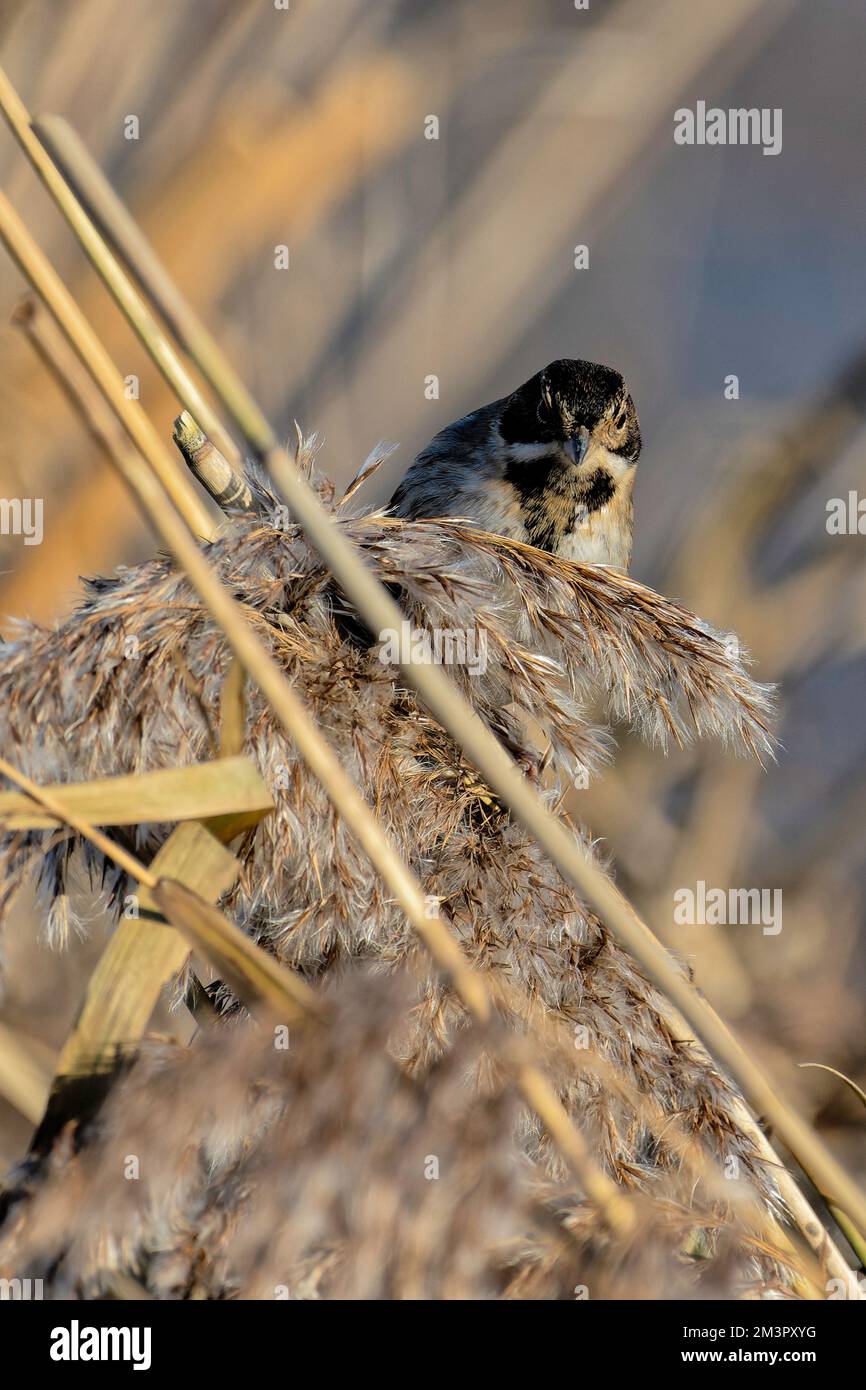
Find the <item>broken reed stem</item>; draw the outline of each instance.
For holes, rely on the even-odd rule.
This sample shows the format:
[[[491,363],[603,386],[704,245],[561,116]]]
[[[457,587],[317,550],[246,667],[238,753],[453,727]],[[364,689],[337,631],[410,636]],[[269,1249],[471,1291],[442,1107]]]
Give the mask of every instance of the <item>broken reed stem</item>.
[[[64,216],[98,274],[170,387],[191,410],[210,436],[218,442],[224,453],[234,454],[236,449],[215,412],[201,393],[147,307],[111,253],[76,197],[34,132],[28,112],[4,70],[0,66],[0,107],[10,128],[51,196]]]
[[[315,776],[320,781],[439,966],[449,978],[468,1012],[483,1026],[491,1019],[490,1001],[482,978],[469,966],[460,947],[440,919],[427,916],[427,902],[417,879],[402,861],[272,657],[249,626],[238,604],[219,580],[149,469],[135,472],[130,480],[156,531],[188,578],[249,674],[254,679]],[[151,434],[140,429],[137,415],[128,410],[119,375],[83,315],[4,196],[0,195],[0,235],[24,273],[54,315],[136,446],[141,438],[144,460],[153,468]],[[602,1216],[612,1228],[626,1235],[634,1228],[634,1209],[613,1182],[597,1167],[548,1079],[535,1064],[521,1060],[516,1077],[522,1092],[564,1154],[587,1193],[593,1192]]]
[[[167,875],[160,877],[152,896],[164,917],[186,940],[189,945],[207,959],[238,998],[255,1014],[267,1016],[277,1022],[294,1025],[311,1021],[326,1022],[329,1014],[328,1002],[294,971],[287,968],[254,942],[218,908],[180,880]]]
[[[216,446],[203,432],[189,413],[185,411],[174,421],[173,439],[191,472],[223,511],[228,512],[233,510],[248,511],[253,509],[252,492],[244,477],[232,467]]]
[[[588,859],[559,822],[547,812],[498,741],[460,697],[440,667],[401,663],[404,673],[433,714],[463,748],[493,788],[540,843],[563,874],[612,930],[680,1011],[710,1051],[725,1065],[759,1113],[764,1113],[820,1191],[848,1214],[861,1230],[866,1230],[866,1200],[820,1138],[780,1099],[746,1052],[691,986],[626,899]],[[251,447],[268,466],[276,484],[308,536],[359,611],[370,630],[398,629],[403,614],[336,527],[285,451],[279,448],[271,427],[232,369],[224,376],[211,353],[211,384]],[[178,389],[184,404],[195,414],[195,397]],[[182,321],[174,321],[184,347]],[[27,112],[15,96],[21,114],[27,123]],[[176,302],[183,297],[171,286]]]

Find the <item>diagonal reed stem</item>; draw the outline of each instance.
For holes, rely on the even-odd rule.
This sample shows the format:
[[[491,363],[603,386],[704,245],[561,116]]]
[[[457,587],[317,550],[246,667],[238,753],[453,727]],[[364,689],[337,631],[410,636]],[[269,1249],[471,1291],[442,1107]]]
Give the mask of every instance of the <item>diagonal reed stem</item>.
[[[32,129],[75,192],[96,227],[129,271],[204,377],[228,401],[232,414],[245,420],[247,428],[260,431],[267,426],[227,357],[175,285],[169,273],[73,127],[60,116],[46,115],[32,120]],[[230,463],[238,463],[237,449],[225,450],[220,435],[213,436],[204,419],[197,414],[198,421]]]
[[[55,794],[35,783],[21,771],[0,757],[0,773],[13,782],[61,823],[68,825],[93,843],[100,851],[132,877],[152,889],[156,886],[157,880],[147,867],[134,856],[98,829],[64,805],[62,800],[57,798]]]
[[[27,157],[65,218],[95,269],[170,387],[188,407],[202,427],[229,460],[238,458],[237,448],[215,412],[198,388],[139,295],[112,255],[71,189],[34,133],[28,112],[4,71],[0,66],[0,109]]]

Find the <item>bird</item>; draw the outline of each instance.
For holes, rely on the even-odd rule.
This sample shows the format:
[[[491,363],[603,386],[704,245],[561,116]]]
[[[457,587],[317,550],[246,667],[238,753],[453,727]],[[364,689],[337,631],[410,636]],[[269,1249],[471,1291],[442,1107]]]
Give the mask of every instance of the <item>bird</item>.
[[[641,438],[636,406],[621,374],[611,367],[579,359],[560,359],[550,363],[507,396],[475,410],[441,430],[414,459],[388,503],[391,514],[407,520],[461,518],[489,532],[527,543],[569,561],[606,565],[627,571],[631,556],[633,528],[633,489]]]

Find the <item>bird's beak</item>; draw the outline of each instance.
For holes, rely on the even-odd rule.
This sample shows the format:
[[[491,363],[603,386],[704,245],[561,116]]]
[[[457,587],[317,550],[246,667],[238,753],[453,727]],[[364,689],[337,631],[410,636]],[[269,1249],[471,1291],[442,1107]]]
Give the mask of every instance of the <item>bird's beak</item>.
[[[581,426],[565,443],[565,450],[575,465],[580,465],[586,455],[590,440],[589,432],[586,427]]]

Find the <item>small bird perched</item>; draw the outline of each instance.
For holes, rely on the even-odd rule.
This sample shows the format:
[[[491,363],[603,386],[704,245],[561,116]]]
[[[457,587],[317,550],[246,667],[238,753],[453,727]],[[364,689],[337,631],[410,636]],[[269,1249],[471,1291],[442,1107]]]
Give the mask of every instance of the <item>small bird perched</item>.
[[[562,359],[553,362],[509,395],[474,411],[443,429],[417,456],[391,498],[390,507],[399,518],[414,519],[450,516],[471,520],[485,530],[528,543],[568,560],[628,568],[632,548],[634,476],[642,442],[636,409],[622,376],[612,368],[582,360]]]

